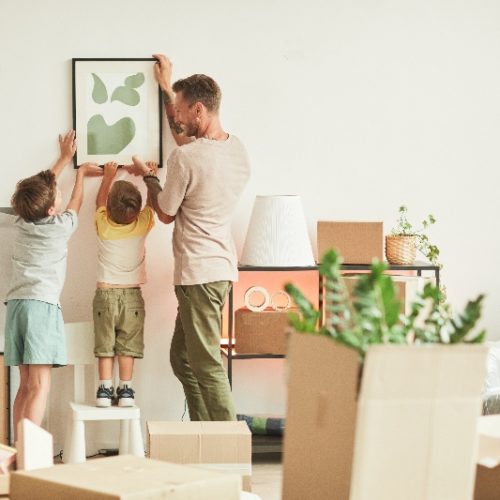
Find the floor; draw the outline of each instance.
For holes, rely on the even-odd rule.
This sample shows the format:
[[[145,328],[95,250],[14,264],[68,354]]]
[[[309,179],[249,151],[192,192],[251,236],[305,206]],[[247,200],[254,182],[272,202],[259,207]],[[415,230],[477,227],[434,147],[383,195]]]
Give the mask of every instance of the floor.
[[[262,454],[254,454],[252,458],[252,492],[260,496],[261,500],[281,500],[282,465],[280,453],[264,453]]]

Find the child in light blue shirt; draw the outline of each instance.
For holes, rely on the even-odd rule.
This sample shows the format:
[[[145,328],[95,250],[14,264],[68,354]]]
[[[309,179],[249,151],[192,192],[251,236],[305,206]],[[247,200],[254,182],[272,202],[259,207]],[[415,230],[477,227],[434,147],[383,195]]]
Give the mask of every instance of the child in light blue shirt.
[[[62,197],[56,181],[61,171],[71,160],[76,150],[75,134],[72,130],[63,136],[59,136],[60,156],[52,168],[18,182],[10,203],[17,217],[15,224],[16,235],[13,245],[11,284],[6,296],[5,351],[5,365],[20,367],[20,384],[14,403],[13,419],[15,440],[17,436],[17,424],[24,417],[41,426],[49,391],[52,367],[64,365],[66,361],[66,354],[62,314],[60,309],[59,298],[65,280],[66,268],[67,244],[70,237],[77,228],[78,220],[77,216],[83,200],[83,177],[89,175],[101,175],[103,170],[93,164],[87,163],[79,167],[71,197],[66,209],[61,212]]]

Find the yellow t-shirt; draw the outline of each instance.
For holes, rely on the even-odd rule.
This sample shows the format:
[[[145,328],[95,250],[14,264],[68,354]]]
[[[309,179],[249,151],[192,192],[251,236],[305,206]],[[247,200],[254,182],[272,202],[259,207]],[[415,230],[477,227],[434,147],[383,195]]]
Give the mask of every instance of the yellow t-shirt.
[[[105,207],[99,207],[96,212],[95,220],[98,239],[98,271],[97,282],[119,285],[139,285],[146,282],[145,256],[145,238],[154,225],[154,213],[151,207],[146,206],[135,221],[129,224],[118,224],[108,219]]]

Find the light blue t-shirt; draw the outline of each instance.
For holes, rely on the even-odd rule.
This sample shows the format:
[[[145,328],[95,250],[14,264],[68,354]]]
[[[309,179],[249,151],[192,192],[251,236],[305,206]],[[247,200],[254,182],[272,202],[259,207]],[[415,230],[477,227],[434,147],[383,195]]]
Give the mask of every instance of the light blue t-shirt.
[[[6,297],[6,301],[13,299],[34,299],[58,305],[61,291],[65,281],[67,260],[67,244],[70,237],[76,229],[78,224],[78,217],[76,211],[69,209],[60,214],[43,218],[34,222],[27,222],[19,216],[15,222],[16,234],[13,246],[12,263],[12,275],[11,284]]]

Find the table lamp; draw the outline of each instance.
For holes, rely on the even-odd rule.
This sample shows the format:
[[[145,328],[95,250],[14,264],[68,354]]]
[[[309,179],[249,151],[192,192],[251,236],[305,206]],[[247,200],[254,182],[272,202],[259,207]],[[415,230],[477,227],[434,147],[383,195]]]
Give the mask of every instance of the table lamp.
[[[274,266],[278,267],[295,266],[315,266],[315,261],[300,198],[296,195],[276,195],[264,196],[260,195],[256,198],[251,216],[240,264],[251,266]]]

